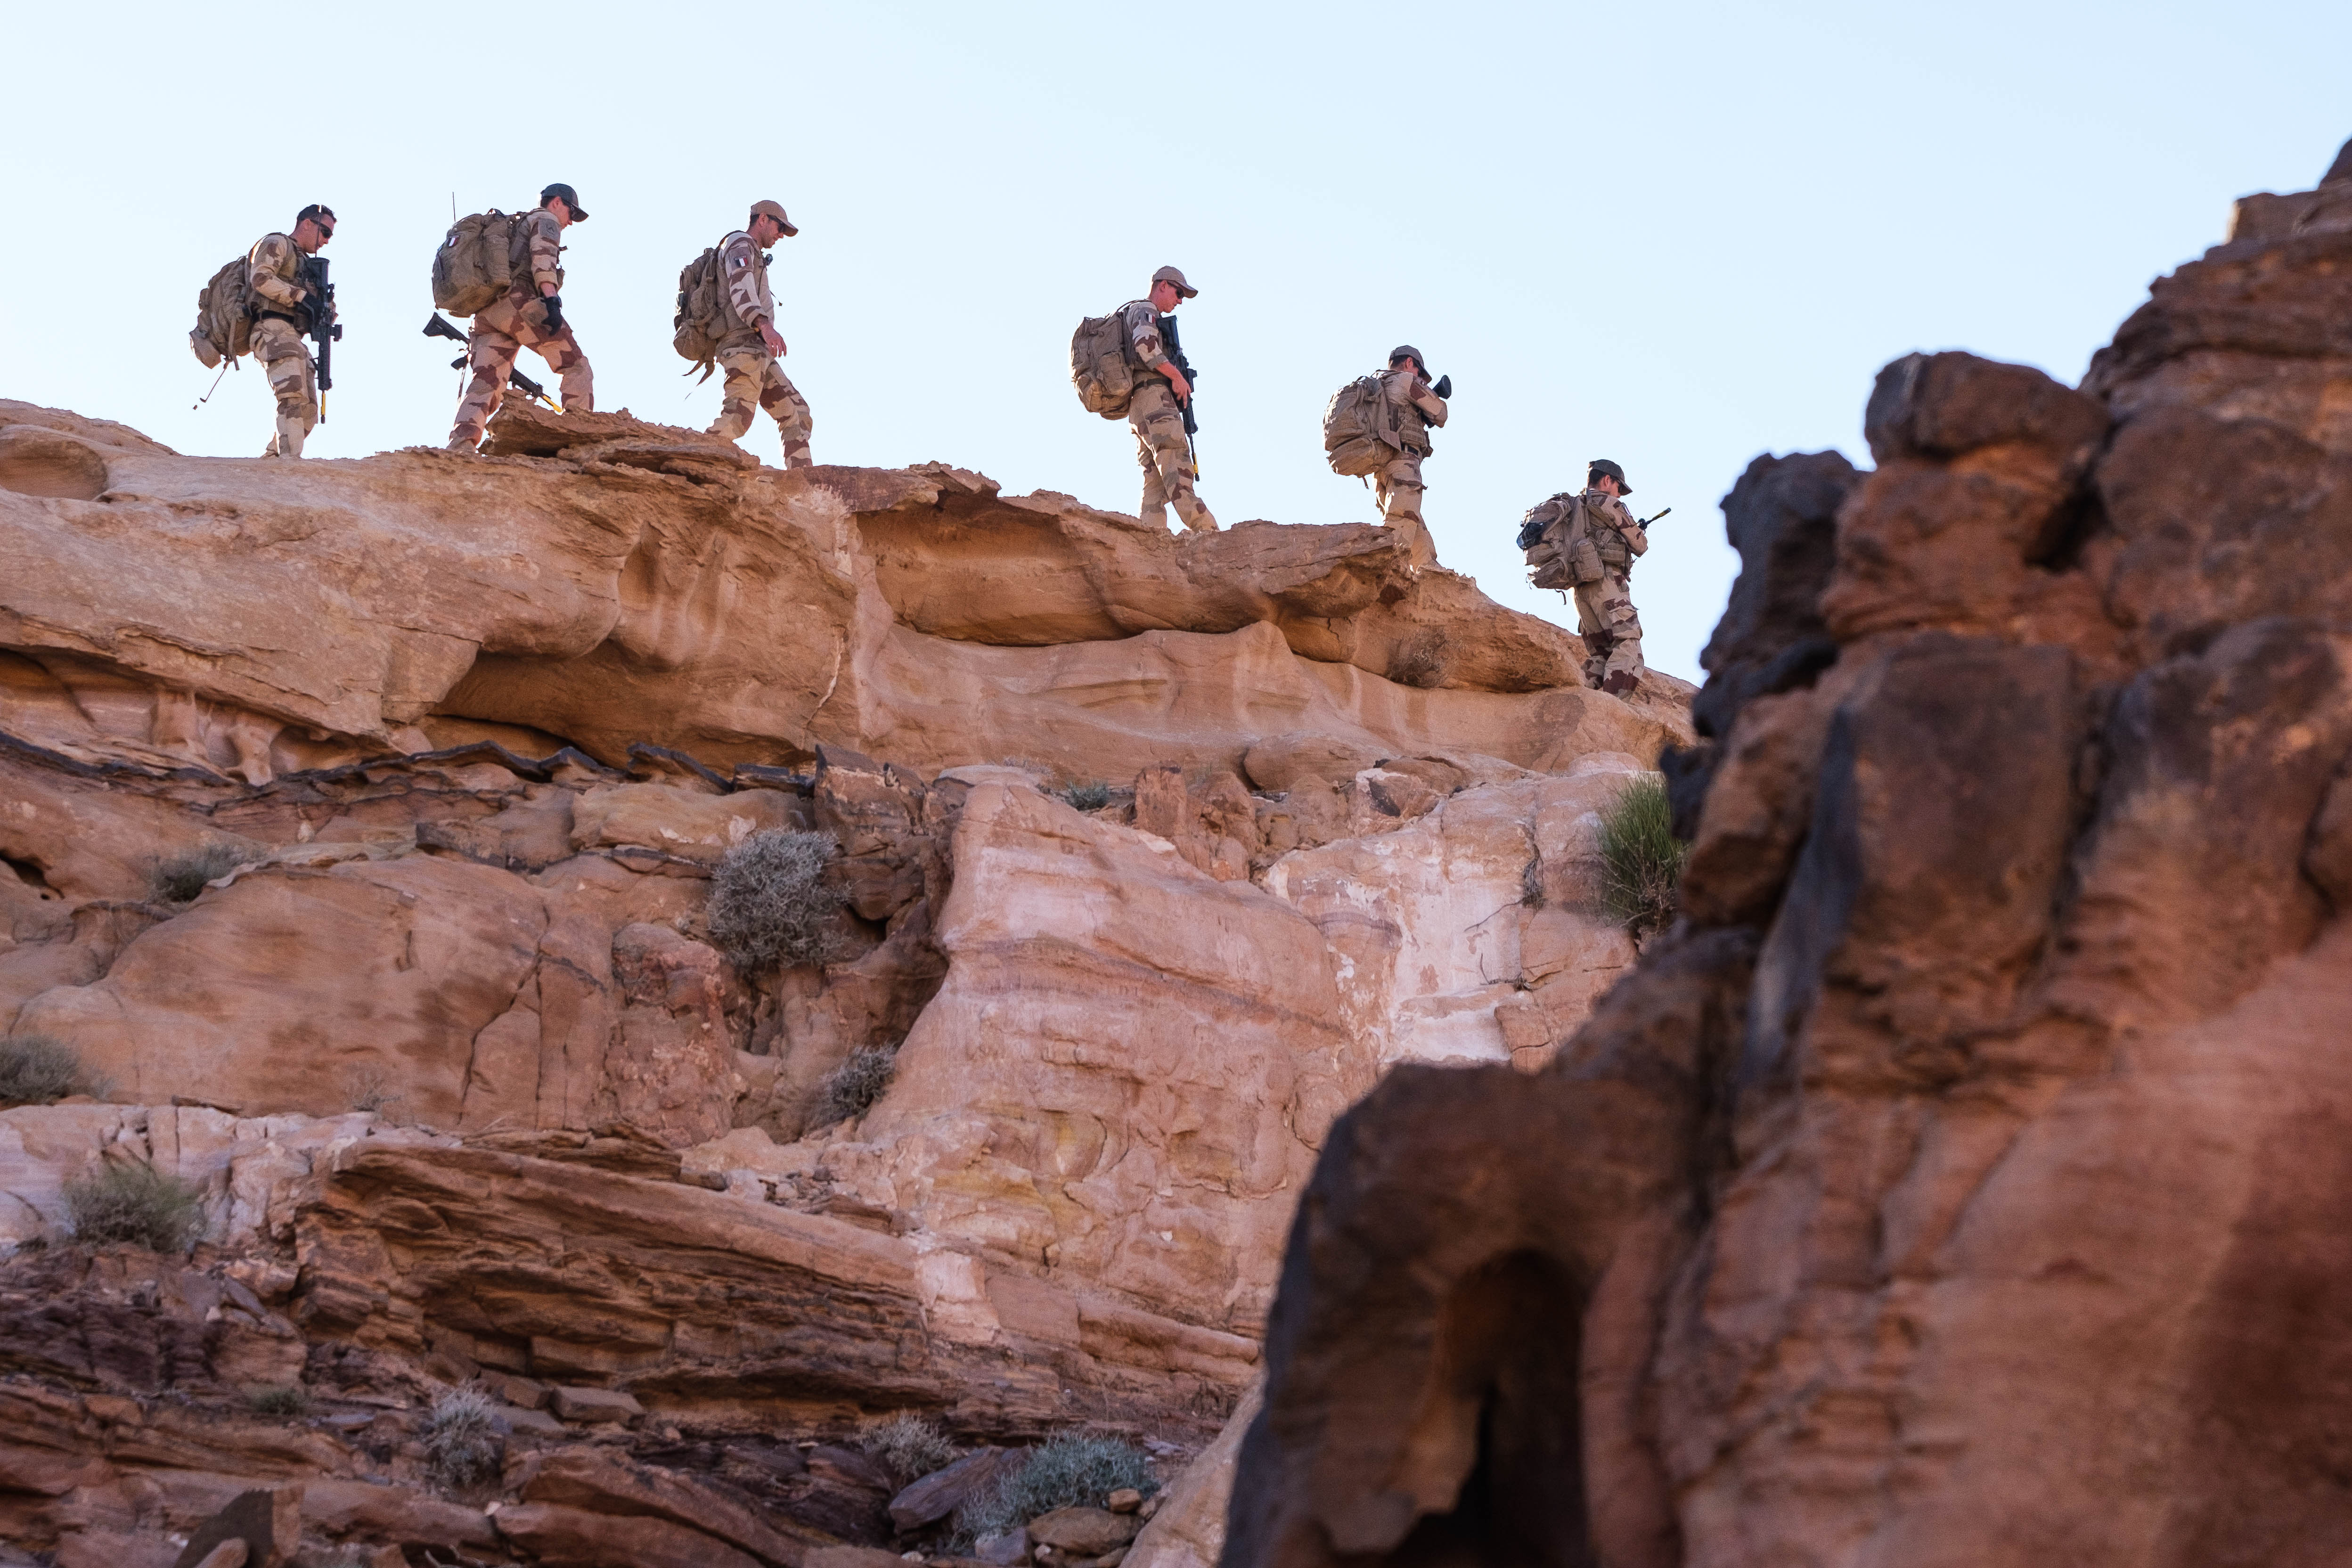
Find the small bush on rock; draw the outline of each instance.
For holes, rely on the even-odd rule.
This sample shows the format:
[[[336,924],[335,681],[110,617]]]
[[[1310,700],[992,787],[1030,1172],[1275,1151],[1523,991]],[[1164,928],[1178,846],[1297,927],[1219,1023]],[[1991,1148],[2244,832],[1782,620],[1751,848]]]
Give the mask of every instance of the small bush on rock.
[[[245,863],[247,858],[239,846],[217,839],[186,852],[159,860],[151,875],[151,890],[157,900],[173,903],[188,903],[195,900],[208,884]]]
[[[958,1514],[958,1525],[964,1533],[974,1538],[1010,1531],[1057,1508],[1104,1506],[1110,1491],[1129,1487],[1148,1495],[1159,1489],[1147,1456],[1138,1447],[1115,1438],[1076,1433],[1055,1436],[1031,1450],[1025,1462]]]
[[[1078,812],[1090,813],[1103,809],[1109,804],[1111,797],[1110,785],[1099,781],[1070,784],[1060,792],[1064,801]]]
[[[1599,843],[1602,865],[1602,898],[1609,911],[1637,937],[1664,927],[1673,919],[1679,904],[1679,880],[1688,847],[1673,837],[1671,806],[1663,782],[1655,778],[1643,778],[1628,786],[1602,814]]]
[[[248,1406],[257,1414],[273,1415],[298,1416],[307,1413],[310,1402],[307,1391],[299,1385],[256,1386],[247,1392],[246,1400]]]
[[[757,833],[726,853],[714,877],[707,920],[712,942],[740,971],[752,972],[778,963],[787,966],[821,962],[827,956],[832,917],[843,901],[839,891],[824,883],[824,871],[836,851],[832,838],[822,833],[774,829]]]
[[[71,1048],[47,1035],[27,1034],[0,1037],[0,1108],[17,1105],[51,1103],[74,1092],[79,1074],[79,1058]]]
[[[502,1447],[495,1424],[492,1402],[481,1391],[469,1387],[450,1390],[437,1397],[420,1424],[417,1435],[425,1451],[427,1462],[435,1477],[449,1487],[463,1489],[499,1472]]]
[[[857,1050],[826,1079],[820,1093],[816,1114],[819,1127],[862,1115],[883,1097],[894,1077],[897,1047]]]
[[[76,1237],[90,1243],[129,1243],[163,1254],[184,1253],[201,1231],[205,1218],[199,1192],[188,1184],[156,1171],[152,1164],[105,1164],[94,1173],[68,1179],[62,1192]]]
[[[961,1450],[945,1436],[934,1421],[910,1412],[902,1412],[866,1432],[861,1441],[862,1449],[890,1470],[902,1485],[909,1484],[947,1466],[961,1457]]]

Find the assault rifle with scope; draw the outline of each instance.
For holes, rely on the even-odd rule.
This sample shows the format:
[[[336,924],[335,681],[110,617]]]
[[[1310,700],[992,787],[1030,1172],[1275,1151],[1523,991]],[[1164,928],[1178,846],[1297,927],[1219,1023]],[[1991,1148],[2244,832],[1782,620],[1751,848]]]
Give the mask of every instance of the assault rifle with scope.
[[[543,386],[515,369],[509,369],[507,384],[528,396],[553,409],[557,405],[547,395]],[[423,334],[431,337],[445,338],[463,344],[468,342],[467,334],[436,311],[429,318],[423,330]],[[451,363],[451,368],[461,368],[467,364],[468,355],[462,353]]]

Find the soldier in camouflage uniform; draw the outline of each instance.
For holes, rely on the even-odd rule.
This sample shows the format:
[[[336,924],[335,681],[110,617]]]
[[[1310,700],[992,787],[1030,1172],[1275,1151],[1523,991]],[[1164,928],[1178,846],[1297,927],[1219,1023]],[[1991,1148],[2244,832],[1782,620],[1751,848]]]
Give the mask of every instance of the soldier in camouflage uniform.
[[[1122,305],[1118,313],[1125,325],[1129,345],[1143,374],[1138,374],[1129,416],[1144,476],[1140,515],[1142,522],[1164,528],[1171,507],[1189,531],[1214,531],[1218,526],[1213,513],[1197,499],[1189,442],[1184,431],[1181,406],[1192,395],[1191,384],[1166,354],[1157,320],[1176,309],[1181,300],[1197,296],[1180,270],[1171,265],[1155,271],[1149,297]]]
[[[1448,405],[1432,387],[1422,353],[1411,345],[1400,345],[1391,353],[1388,370],[1381,379],[1389,416],[1381,422],[1397,453],[1375,472],[1376,495],[1384,523],[1403,536],[1409,564],[1417,567],[1435,564],[1434,548],[1423,515],[1422,463],[1433,447],[1429,428],[1445,425]]]
[[[452,451],[477,450],[489,420],[502,403],[509,374],[522,347],[533,349],[559,376],[564,413],[593,412],[593,372],[562,312],[562,230],[588,217],[571,185],[557,183],[543,189],[540,207],[517,218],[510,244],[514,282],[508,294],[477,312],[469,333],[467,353],[473,374],[460,403],[448,446]]]
[[[1643,667],[1641,646],[1642,629],[1630,595],[1629,579],[1633,560],[1647,552],[1646,533],[1621,498],[1631,495],[1622,466],[1601,458],[1589,465],[1588,485],[1582,496],[1585,513],[1603,571],[1600,581],[1578,585],[1573,592],[1579,616],[1578,631],[1588,647],[1583,674],[1587,685],[1622,697],[1634,691]]]
[[[303,207],[291,233],[270,233],[258,241],[248,253],[247,273],[253,319],[250,339],[253,353],[264,367],[277,401],[276,433],[263,455],[299,459],[308,435],[320,417],[315,366],[303,338],[322,301],[305,262],[333,237],[335,214],[321,203]]]
[[[719,266],[725,284],[722,308],[729,327],[713,357],[725,373],[721,411],[708,433],[731,440],[743,437],[753,422],[755,405],[766,409],[779,427],[786,468],[812,466],[810,440],[814,424],[809,406],[778,364],[787,347],[775,327],[775,307],[768,279],[769,249],[782,237],[798,234],[781,205],[770,200],[752,205],[746,230],[730,233],[719,244]]]

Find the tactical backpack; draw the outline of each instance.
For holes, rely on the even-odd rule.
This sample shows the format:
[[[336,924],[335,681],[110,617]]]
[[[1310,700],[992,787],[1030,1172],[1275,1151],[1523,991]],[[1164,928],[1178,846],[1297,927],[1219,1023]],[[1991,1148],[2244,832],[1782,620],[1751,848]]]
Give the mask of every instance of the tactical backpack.
[[[719,261],[720,247],[708,247],[680,271],[674,322],[673,348],[683,358],[704,369],[704,381],[714,372],[717,349],[731,330],[732,322],[727,303],[726,284]]]
[[[1328,462],[1334,472],[1346,477],[1365,477],[1376,473],[1399,450],[1384,430],[1387,413],[1383,378],[1376,374],[1361,377],[1342,386],[1329,400],[1323,419],[1323,436]]]
[[[513,279],[511,247],[518,217],[494,208],[486,213],[467,216],[449,228],[431,267],[433,296],[436,309],[457,317],[472,316],[508,292]]]
[[[225,359],[233,360],[250,351],[251,301],[247,258],[243,254],[221,267],[199,293],[197,322],[190,336],[192,349],[205,368],[216,368]]]
[[[1564,591],[1603,579],[1603,565],[1592,535],[1593,528],[1580,493],[1562,491],[1528,510],[1518,531],[1517,544],[1524,552],[1532,586]]]
[[[1129,413],[1137,379],[1131,342],[1122,310],[1103,317],[1083,319],[1071,342],[1071,378],[1084,409],[1107,419],[1121,418]]]

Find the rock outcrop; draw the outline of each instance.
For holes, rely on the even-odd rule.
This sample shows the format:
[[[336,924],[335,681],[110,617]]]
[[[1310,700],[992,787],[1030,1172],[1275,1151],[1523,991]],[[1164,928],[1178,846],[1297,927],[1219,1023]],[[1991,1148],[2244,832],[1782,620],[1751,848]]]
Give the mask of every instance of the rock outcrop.
[[[815,1564],[812,1552],[942,1548],[959,1527],[861,1447],[885,1415],[918,1411],[995,1454],[1080,1424],[1154,1444],[1164,1478],[1226,1430],[1148,1539],[1213,1557],[1291,1207],[1335,1119],[1399,1063],[1485,1061],[1535,1070],[1634,954],[1594,880],[1598,814],[1690,728],[1686,687],[1656,676],[1629,702],[1583,689],[1574,637],[1494,605],[1455,574],[1407,568],[1383,530],[1254,524],[1181,541],[1051,494],[1011,499],[968,469],[765,469],[723,443],[627,418],[502,411],[487,459],[420,450],[304,466],[180,458],[118,425],[0,403],[0,1051],[36,1038],[70,1053],[81,1092],[0,1115],[0,1540],[75,1563],[170,1563],[251,1488],[300,1489],[301,1560]],[[782,831],[824,845],[818,962],[755,963],[711,918],[713,878],[740,845]],[[75,1188],[127,1171],[181,1184],[198,1206],[193,1251],[99,1245],[76,1231]],[[439,1425],[454,1390],[485,1401],[496,1464],[452,1468]]]
[[[1882,373],[1866,416],[1874,471],[1829,454],[1756,462],[1726,503],[1744,572],[1707,657],[1696,743],[1670,763],[1691,849],[1681,922],[1576,1026],[1542,1074],[1400,1068],[1334,1127],[1299,1210],[1267,1339],[1267,1394],[1236,1469],[1232,1564],[1477,1561],[1579,1564],[2322,1564],[2352,1552],[2343,1486],[2352,1255],[2341,1234],[2352,1072],[2339,1044],[2352,1022],[2349,623],[2339,593],[2352,552],[2352,167],[2314,193],[2247,199],[2230,240],[2159,283],[2077,388],[1961,353],[1908,356]]]
[[[730,444],[618,416],[559,416],[502,409],[488,459],[424,450],[298,466],[180,458],[118,426],[0,401],[0,730],[79,755],[205,767],[258,784],[281,773],[486,738],[539,756],[567,743],[615,766],[638,744],[680,747],[709,764],[805,764],[823,742],[923,770],[1019,759],[1066,779],[1121,779],[1160,763],[1234,767],[1255,739],[1304,730],[1392,753],[1435,745],[1545,768],[1594,749],[1648,754],[1683,731],[1680,683],[1655,679],[1636,705],[1602,701],[1576,679],[1581,645],[1555,626],[1496,605],[1457,574],[1408,569],[1384,529],[1255,524],[1181,540],[1050,493],[1010,499],[969,469],[765,469]]]

